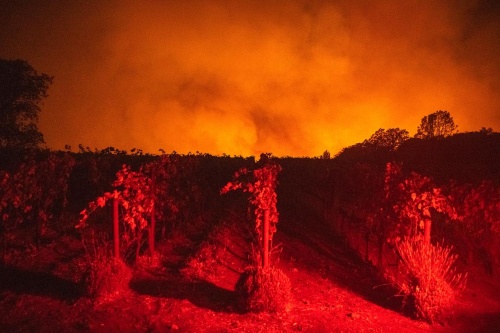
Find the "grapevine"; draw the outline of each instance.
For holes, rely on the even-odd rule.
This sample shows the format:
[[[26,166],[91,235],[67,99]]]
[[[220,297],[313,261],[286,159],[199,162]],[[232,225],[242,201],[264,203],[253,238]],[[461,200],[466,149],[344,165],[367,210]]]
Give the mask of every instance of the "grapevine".
[[[86,226],[89,218],[96,210],[104,207],[108,204],[110,200],[117,200],[121,209],[121,216],[124,226],[121,238],[128,248],[134,241],[137,245],[137,253],[140,247],[142,241],[143,233],[148,227],[151,227],[153,219],[163,220],[165,216],[164,214],[169,211],[175,215],[178,211],[177,207],[173,200],[168,196],[168,190],[169,178],[168,167],[171,161],[167,155],[163,155],[158,160],[142,165],[138,171],[133,171],[130,166],[124,164],[121,169],[116,174],[116,178],[112,185],[115,190],[106,192],[94,200],[89,202],[86,208],[80,212],[80,219],[75,228],[82,228]],[[154,229],[150,231],[154,234]]]
[[[245,167],[238,170],[235,174],[232,181],[227,183],[221,190],[221,195],[231,191],[240,189],[244,192],[248,192],[252,195],[248,198],[250,205],[254,208],[255,222],[255,227],[258,235],[259,241],[262,240],[261,226],[264,220],[264,212],[268,209],[270,226],[269,231],[269,237],[270,241],[277,229],[279,214],[276,206],[277,202],[276,186],[277,188],[277,175],[281,170],[281,166],[272,162],[268,162],[262,167],[252,171]]]
[[[453,183],[450,185],[452,195],[450,197],[456,207],[461,220],[465,226],[468,232],[477,235],[488,233],[500,234],[500,187],[494,185],[493,181],[483,181],[476,187],[469,184],[458,185]]]
[[[458,215],[450,199],[443,194],[443,190],[434,184],[431,178],[412,172],[405,179],[402,175],[400,166],[392,163],[388,163],[386,169],[384,189],[386,203],[392,207],[395,214],[400,222],[397,226],[399,230],[389,238],[389,242],[396,241],[403,235],[407,235],[416,236],[424,227],[424,220],[432,220],[432,211],[443,213],[453,220],[458,219]]]
[[[54,217],[56,207],[61,208],[67,205],[68,180],[75,163],[75,159],[66,153],[63,154],[51,153],[44,159],[37,161],[34,156],[27,158],[14,172],[10,173],[3,171],[0,172],[0,181],[1,185],[0,196],[0,212],[4,229],[11,229],[22,223],[28,222],[32,222],[36,223],[37,231],[37,237],[43,235],[48,220]]]

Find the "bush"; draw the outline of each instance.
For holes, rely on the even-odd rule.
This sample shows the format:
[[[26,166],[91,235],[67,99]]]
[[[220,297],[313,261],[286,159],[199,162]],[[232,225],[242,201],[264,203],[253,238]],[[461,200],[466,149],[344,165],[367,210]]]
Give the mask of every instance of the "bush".
[[[153,255],[148,254],[146,255],[141,255],[137,257],[135,263],[135,267],[141,269],[161,269],[163,266],[163,259],[162,255],[158,252],[154,251]]]
[[[395,283],[397,284],[405,298],[405,303],[409,305],[411,309],[417,317],[425,320],[431,323],[445,319],[448,315],[454,304],[459,293],[465,289],[467,275],[457,274],[453,266],[458,256],[451,254],[451,248],[425,243],[422,239],[418,238],[407,238],[396,244],[396,248],[403,264],[399,273],[395,278]]]
[[[289,306],[291,298],[291,286],[289,278],[280,270],[272,267],[265,268],[257,267],[250,267],[245,270],[240,277],[236,285],[235,290],[237,297],[237,303],[242,311],[260,312],[264,311],[271,312],[282,312],[287,310]]]
[[[86,253],[86,270],[83,276],[83,285],[85,289],[86,295],[98,302],[102,302],[113,299],[129,289],[129,285],[132,275],[132,270],[122,260],[112,257],[108,244],[107,239],[101,235],[96,237],[93,231],[83,243]]]
[[[132,276],[132,271],[122,260],[109,257],[95,259],[91,262],[85,275],[84,284],[87,295],[95,300],[99,300],[100,302],[113,299],[121,294],[128,289],[129,282]]]

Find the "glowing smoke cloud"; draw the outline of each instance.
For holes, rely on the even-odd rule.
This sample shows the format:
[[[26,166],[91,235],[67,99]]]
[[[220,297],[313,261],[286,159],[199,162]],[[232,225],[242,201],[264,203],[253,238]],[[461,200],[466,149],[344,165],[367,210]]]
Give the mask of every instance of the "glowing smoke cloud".
[[[26,58],[38,71],[53,75],[55,79],[41,113],[40,128],[49,147],[60,150],[67,144],[103,148],[110,146],[122,149],[140,148],[155,153],[160,149],[182,153],[201,151],[214,154],[249,155],[271,152],[279,156],[318,156],[326,149],[334,154],[342,148],[366,139],[379,128],[401,127],[414,134],[422,117],[440,109],[450,111],[461,131],[478,130],[482,127],[500,128],[499,88],[499,6],[497,1],[452,2],[448,1],[289,1],[207,1],[172,1],[74,1],[56,4],[51,1],[25,1],[19,5],[4,1],[0,15],[0,58]]]

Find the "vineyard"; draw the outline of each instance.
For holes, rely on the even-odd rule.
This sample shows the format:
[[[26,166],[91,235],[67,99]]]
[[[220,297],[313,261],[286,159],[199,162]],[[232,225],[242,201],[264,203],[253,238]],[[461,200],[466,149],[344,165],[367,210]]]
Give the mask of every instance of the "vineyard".
[[[500,140],[497,133],[481,134],[473,133],[440,140],[409,140],[396,150],[349,147],[333,158],[279,158],[269,154],[249,158],[200,154],[171,154],[151,155],[135,150],[130,153],[110,148],[97,152],[81,146],[79,151],[0,151],[0,303],[0,330],[25,332],[62,330],[70,332],[103,331],[255,332],[260,331],[358,332],[366,331],[454,331],[476,321],[483,331],[498,324],[500,302],[496,281],[500,275]],[[477,305],[469,298],[482,283],[493,290],[487,303]],[[479,303],[485,300],[476,295]]]

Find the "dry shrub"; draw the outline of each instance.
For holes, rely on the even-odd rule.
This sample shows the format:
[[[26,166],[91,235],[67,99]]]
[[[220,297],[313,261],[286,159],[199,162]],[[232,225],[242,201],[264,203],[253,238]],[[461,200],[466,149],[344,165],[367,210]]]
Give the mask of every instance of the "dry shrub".
[[[98,241],[93,234],[84,244],[86,252],[86,263],[87,269],[83,276],[83,283],[87,296],[100,303],[113,299],[122,294],[129,289],[129,285],[132,275],[132,270],[120,259],[112,257],[106,238],[100,237]]]
[[[137,257],[135,263],[135,267],[141,269],[155,269],[162,268],[163,266],[163,259],[162,255],[158,252],[155,251],[152,255],[149,254],[145,255],[141,255]]]
[[[128,288],[129,282],[132,276],[132,271],[122,260],[109,257],[91,262],[84,280],[85,289],[88,296],[96,300],[103,301],[110,300],[124,293]]]
[[[237,298],[237,302],[242,311],[259,312],[267,311],[268,312],[282,312],[287,310],[289,306],[291,298],[291,286],[289,278],[279,269],[273,267],[263,268],[259,266],[257,268],[253,267],[247,268],[241,275],[236,285],[235,290]]]
[[[420,238],[406,238],[397,244],[396,248],[403,264],[399,273],[395,279],[395,283],[397,284],[411,309],[417,317],[430,322],[440,321],[448,317],[459,293],[465,289],[467,275],[458,274],[453,266],[458,256],[451,254],[451,247],[444,247],[439,244],[433,245],[425,242]]]

